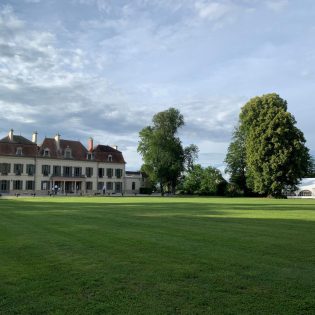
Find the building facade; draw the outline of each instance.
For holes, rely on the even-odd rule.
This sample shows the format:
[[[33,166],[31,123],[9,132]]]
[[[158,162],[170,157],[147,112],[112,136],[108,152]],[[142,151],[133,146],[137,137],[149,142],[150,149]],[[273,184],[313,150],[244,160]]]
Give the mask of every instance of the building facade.
[[[125,167],[126,163],[122,154],[117,148],[106,145],[98,145],[94,147],[92,138],[89,139],[87,149],[80,141],[66,140],[62,139],[58,133],[54,138],[45,138],[41,145],[37,145],[37,132],[33,133],[31,141],[21,136],[15,135],[12,129],[7,136],[0,140],[0,194],[38,194],[42,195],[54,193],[63,194],[122,194],[125,192]]]
[[[127,194],[136,194],[140,192],[140,188],[145,186],[146,182],[145,183],[145,178],[141,172],[139,171],[134,172],[132,171],[126,171],[125,174],[125,190]]]

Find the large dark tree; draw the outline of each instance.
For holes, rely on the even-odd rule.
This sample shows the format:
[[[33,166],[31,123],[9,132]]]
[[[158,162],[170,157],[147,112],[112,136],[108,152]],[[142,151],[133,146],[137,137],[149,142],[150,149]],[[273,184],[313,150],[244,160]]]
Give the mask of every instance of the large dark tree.
[[[174,194],[181,173],[184,168],[185,154],[180,140],[177,136],[178,129],[184,125],[184,121],[183,117],[177,109],[171,108],[169,109],[155,114],[152,121],[154,125],[143,128],[139,133],[140,139],[138,147],[138,151],[142,156],[144,163],[143,168],[153,182],[158,182],[163,196],[165,187],[169,187]]]
[[[258,193],[276,196],[282,195],[285,189],[294,189],[298,182],[308,171],[310,158],[303,134],[296,126],[296,122],[294,118],[287,110],[287,102],[281,98],[276,94],[268,94],[260,97],[256,97],[252,99],[241,109],[238,132],[234,141],[238,140],[244,145],[244,149],[240,150],[242,157],[245,162],[245,168],[246,184],[254,191]],[[228,165],[227,169],[232,170],[231,175],[237,174],[237,172],[233,172],[238,162],[233,159],[233,152],[238,152],[237,144],[236,147],[230,146],[226,161]]]

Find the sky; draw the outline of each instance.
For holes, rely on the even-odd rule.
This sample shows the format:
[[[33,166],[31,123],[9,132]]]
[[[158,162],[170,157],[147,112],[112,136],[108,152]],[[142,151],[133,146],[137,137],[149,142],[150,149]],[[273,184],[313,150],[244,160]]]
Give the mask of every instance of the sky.
[[[138,170],[142,163],[141,157],[137,152],[139,130],[151,123],[154,114],[172,107],[177,108],[184,115],[185,125],[179,133],[184,146],[194,143],[199,147],[199,163],[224,169],[224,160],[234,127],[237,123],[240,109],[251,97],[275,92],[288,101],[288,110],[294,115],[311,151],[315,152],[315,136],[313,124],[315,113],[314,99],[315,85],[315,1],[307,0],[119,0],[1,0],[0,8],[0,137],[5,137],[10,129],[30,139],[33,131],[38,131],[39,142],[58,133],[65,139],[79,140],[86,146],[89,137],[93,137],[95,144],[115,144],[124,154],[127,170]]]

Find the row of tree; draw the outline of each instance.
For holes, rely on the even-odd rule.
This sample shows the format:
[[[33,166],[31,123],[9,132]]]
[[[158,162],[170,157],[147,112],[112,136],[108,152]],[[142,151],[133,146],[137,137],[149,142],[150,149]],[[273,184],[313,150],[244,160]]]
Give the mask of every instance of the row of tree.
[[[225,161],[227,166],[226,171],[230,176],[230,183],[226,182],[219,170],[210,166],[205,168],[194,164],[198,156],[198,147],[194,144],[184,148],[177,132],[184,124],[183,115],[176,109],[172,108],[154,115],[151,126],[144,127],[139,133],[140,139],[138,147],[138,151],[142,156],[144,162],[142,169],[149,177],[152,183],[159,187],[163,196],[165,191],[175,193],[176,188],[184,193],[190,194],[211,195],[236,194],[251,195],[255,194],[277,196],[283,195],[284,191],[294,190],[300,179],[310,173],[315,173],[314,164],[305,145],[305,139],[302,132],[297,128],[295,119],[287,110],[287,102],[275,94],[269,94],[257,97],[252,99],[242,107],[238,124],[234,131],[232,141],[229,146]]]

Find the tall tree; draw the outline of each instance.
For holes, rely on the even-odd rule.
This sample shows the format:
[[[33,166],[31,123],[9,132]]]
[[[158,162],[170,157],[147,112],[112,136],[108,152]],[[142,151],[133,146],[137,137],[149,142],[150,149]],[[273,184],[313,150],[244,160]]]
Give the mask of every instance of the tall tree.
[[[184,125],[183,115],[176,109],[171,108],[169,109],[155,114],[152,120],[154,126],[148,126],[142,129],[139,134],[140,138],[138,148],[138,152],[142,155],[144,162],[143,168],[149,176],[151,180],[159,183],[162,196],[164,193],[164,188],[167,186],[171,188],[174,193],[180,175],[184,168],[184,159],[185,161],[184,150],[180,140],[177,136],[178,129]]]
[[[184,152],[185,168],[186,171],[190,171],[194,166],[195,161],[199,158],[198,157],[199,149],[197,145],[193,144],[190,145],[184,148]]]
[[[309,162],[310,158],[303,133],[296,126],[296,122],[293,116],[287,110],[287,102],[274,93],[251,99],[241,110],[239,124],[239,131],[243,141],[245,149],[243,155],[245,161],[246,179],[247,185],[256,192],[269,195],[278,196],[282,194],[284,189],[290,188],[293,189],[297,185],[299,181],[306,173],[309,168]]]
[[[234,184],[246,195],[248,194],[249,190],[247,186],[246,179],[246,159],[245,140],[244,133],[240,130],[239,125],[234,131],[232,141],[229,146],[227,154],[225,159],[226,167],[225,172],[230,174],[230,182]]]

